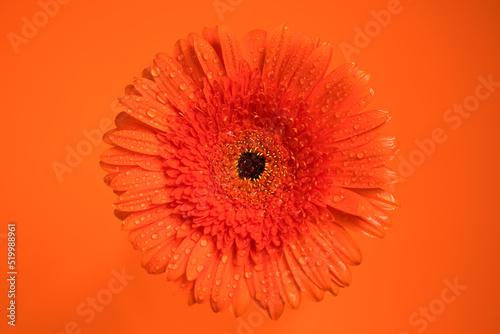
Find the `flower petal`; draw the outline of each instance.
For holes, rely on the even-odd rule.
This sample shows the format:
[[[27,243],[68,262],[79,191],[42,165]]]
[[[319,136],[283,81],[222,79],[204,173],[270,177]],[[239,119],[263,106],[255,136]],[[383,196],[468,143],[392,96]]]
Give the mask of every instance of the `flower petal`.
[[[315,240],[317,244],[321,246],[321,250],[325,253],[331,254],[336,253],[340,256],[342,261],[350,265],[359,265],[362,260],[362,256],[361,251],[347,231],[341,226],[336,223],[332,220],[330,223],[324,222],[317,225],[315,224],[310,224],[311,237]]]
[[[167,266],[166,272],[167,276],[167,280],[175,280],[181,277],[186,271],[187,264],[190,257],[189,255],[202,236],[202,233],[198,231],[194,231],[187,236],[180,238],[178,233],[176,237],[182,241],[176,249],[173,254]]]
[[[170,238],[153,247],[149,248],[143,255],[141,262],[142,266],[146,269],[148,273],[153,274],[157,274],[165,272],[168,263],[172,255],[172,251],[171,249],[176,247],[180,241],[174,238]]]
[[[305,60],[301,62],[297,70],[293,75],[290,81],[289,85],[292,90],[296,91],[299,96],[307,96],[314,88],[323,77],[330,63],[332,52],[332,45],[325,43],[313,51]]]
[[[161,142],[154,133],[137,127],[135,130],[120,130],[114,129],[109,131],[104,135],[103,140],[109,144],[118,146],[134,152],[154,156],[158,156],[159,154]]]
[[[374,189],[359,189],[353,190],[357,193],[363,196],[369,200],[373,204],[384,210],[393,210],[399,208],[399,205],[392,194],[385,190],[380,188]]]
[[[218,265],[212,290],[211,306],[215,312],[223,310],[232,304],[237,292],[236,289],[242,276],[244,265],[233,265],[233,250],[231,250],[219,253]]]
[[[370,203],[367,199],[353,191],[340,187],[335,186],[331,188],[329,195],[323,198],[324,203],[328,206],[352,215],[368,218],[376,218],[387,219],[388,215],[384,211]]]
[[[252,299],[251,298],[248,287],[246,281],[243,277],[243,270],[240,275],[241,277],[239,280],[238,285],[235,289],[236,295],[230,308],[231,312],[237,317],[241,316],[247,309]]]
[[[195,298],[198,303],[202,303],[208,301],[209,301],[212,291],[213,283],[215,276],[216,271],[218,267],[216,261],[207,261],[208,265],[205,271],[203,271],[195,282],[195,286],[194,290]],[[214,254],[215,258],[218,254],[218,251]]]
[[[167,178],[164,172],[159,172],[147,171],[141,168],[134,168],[125,172],[121,172],[113,178],[110,185],[114,190],[125,191],[136,191],[138,192],[147,189],[158,189],[164,187],[167,183]]]
[[[187,113],[191,112],[194,106],[194,102],[196,95],[200,90],[189,75],[187,75],[182,66],[170,56],[164,53],[159,53],[154,60],[152,67],[152,73],[158,86],[166,95],[166,96],[171,103],[182,112]]]
[[[335,110],[339,112],[339,117],[349,116],[357,113],[373,98],[373,91],[369,88],[368,83],[369,76],[358,69],[354,63],[347,63],[333,71],[321,80],[311,94],[311,111],[322,112],[331,110]]]
[[[301,292],[305,294],[309,298],[314,301],[319,301],[323,299],[325,291],[321,289],[315,284],[310,280],[303,270],[302,267],[296,259],[289,245],[285,245],[283,251],[284,254],[292,275],[297,284],[300,288]]]
[[[213,256],[216,251],[215,243],[213,241],[211,236],[204,234],[193,248],[191,253],[189,262],[187,263],[186,272],[186,276],[188,280],[194,280],[198,278],[206,269],[208,263],[214,260],[215,257]]]
[[[385,235],[385,229],[387,229],[387,225],[386,220],[382,219],[370,219],[363,217],[359,217],[354,215],[348,214],[340,210],[329,207],[330,212],[331,211],[335,221],[338,224],[353,231],[362,233],[372,238],[383,238]]]
[[[305,64],[306,60],[311,54],[316,47],[315,43],[316,41],[315,39],[311,38],[304,34],[293,34],[290,39],[290,53],[286,60],[283,64],[279,80],[280,85],[287,87],[295,94],[298,87],[297,88],[295,84],[291,84],[291,80],[298,70]],[[299,79],[296,80],[299,82]]]
[[[270,278],[268,273],[272,273],[273,268],[270,256],[269,254],[263,254],[262,262],[249,264],[251,265],[246,267],[246,275],[247,281],[251,279],[253,289],[250,290],[254,299],[259,306],[266,310],[272,319],[277,319],[283,312],[284,303],[280,295],[278,288],[273,284],[272,278]],[[250,276],[247,272],[251,272]]]
[[[151,171],[164,171],[163,160],[159,157],[154,157],[147,155],[130,151],[126,149],[119,147],[112,147],[107,150],[101,154],[100,159],[101,162],[111,165],[126,166],[138,166],[146,170]]]
[[[287,26],[284,24],[274,30],[268,43],[262,73],[263,82],[268,86],[269,89],[275,89],[281,77],[282,68],[289,56],[290,40],[290,34]]]
[[[158,223],[160,226],[166,223],[160,221],[170,216],[172,212],[172,209],[165,206],[161,206],[152,210],[141,212],[132,213],[125,218],[122,223],[122,229],[126,231],[130,231],[139,228],[147,226],[154,223]]]
[[[300,305],[301,299],[301,295],[300,288],[295,279],[286,260],[283,257],[278,263],[278,269],[281,275],[282,285],[283,289],[280,293],[285,303],[293,309],[297,309]]]
[[[156,207],[156,204],[152,202],[154,197],[158,191],[158,189],[148,189],[141,191],[127,191],[119,195],[118,199],[119,200],[112,205],[118,210],[126,212],[133,212],[145,210]]]
[[[204,72],[198,60],[193,44],[181,39],[176,43],[174,47],[173,56],[181,65],[186,73],[190,75],[193,80],[198,86],[198,87],[203,88],[203,80],[205,76]],[[194,41],[194,34],[190,34],[190,40]]]
[[[218,27],[219,40],[220,40],[223,59],[224,64],[227,74],[227,76],[232,78],[237,76],[240,72],[239,70],[240,64],[243,59],[239,42],[230,28],[226,26],[222,25]]]
[[[159,219],[157,222],[151,224],[143,225],[133,230],[129,234],[129,240],[133,245],[135,249],[147,250],[175,237],[176,233],[176,228],[177,230],[182,222],[178,219],[171,216]]]
[[[129,115],[149,126],[155,129],[166,132],[171,131],[169,124],[174,124],[175,116],[175,112],[170,106],[162,104],[148,97],[144,97],[135,95],[126,95],[120,99],[120,103],[127,108],[126,111]]]
[[[324,128],[319,137],[324,138],[327,144],[337,142],[352,137],[357,136],[376,129],[388,122],[390,119],[390,115],[388,112],[380,110],[374,110],[340,118],[335,117],[336,112],[331,111],[322,115],[322,116],[318,121],[318,126]]]
[[[204,72],[210,84],[213,85],[213,81],[222,81],[226,77],[226,73],[222,62],[219,56],[211,45],[205,40],[199,37],[194,37],[194,48],[199,61]]]
[[[261,73],[263,68],[264,62],[266,42],[267,40],[267,35],[266,31],[260,30],[252,30],[245,34],[242,39],[242,56],[247,62],[252,70],[257,68]]]

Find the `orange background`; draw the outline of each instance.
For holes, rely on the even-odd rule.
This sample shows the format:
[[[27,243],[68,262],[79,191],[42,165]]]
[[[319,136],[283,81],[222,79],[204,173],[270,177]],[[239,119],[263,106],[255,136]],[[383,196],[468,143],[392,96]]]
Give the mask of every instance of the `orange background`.
[[[211,1],[74,1],[59,5],[58,12],[15,52],[7,34],[21,34],[24,16],[30,20],[43,9],[37,0],[2,0],[0,13],[2,118],[1,151],[0,269],[6,277],[6,242],[7,222],[17,222],[17,327],[6,326],[7,288],[5,278],[0,285],[0,329],[15,333],[228,333],[385,333],[389,334],[438,333],[498,333],[499,276],[498,263],[500,226],[497,215],[499,178],[498,137],[500,86],[455,129],[442,118],[447,109],[473,95],[481,76],[500,82],[499,8],[495,1],[455,1],[403,0],[388,24],[377,31],[372,12],[387,9],[389,1],[320,1],[220,0],[233,3],[232,10],[224,12],[222,22]],[[334,66],[347,61],[339,45],[356,46],[356,28],[372,27],[371,37],[351,58],[371,74],[376,96],[369,108],[389,110],[394,117],[384,132],[396,135],[401,143],[401,153],[392,166],[401,170],[401,160],[422,162],[394,190],[403,207],[393,215],[395,224],[384,240],[373,240],[356,235],[364,255],[363,264],[353,269],[353,283],[337,297],[328,296],[318,304],[304,299],[298,311],[287,310],[277,322],[265,319],[253,307],[237,321],[229,312],[213,314],[208,305],[187,307],[182,296],[174,295],[164,276],[149,276],[140,266],[140,253],[133,250],[110,207],[115,197],[101,180],[105,174],[99,167],[98,158],[106,144],[92,145],[90,153],[59,181],[51,165],[56,161],[65,164],[68,146],[74,149],[86,139],[82,131],[99,129],[101,121],[116,116],[113,101],[140,71],[148,65],[157,51],[171,52],[175,41],[190,32],[223,23],[232,26],[239,36],[255,27],[268,30],[286,21],[292,31],[307,31],[335,44]],[[416,141],[427,142],[435,128],[441,128],[447,138],[428,155],[421,154]],[[466,288],[450,303],[439,302],[447,283],[456,280]],[[90,321],[88,298],[99,297],[109,303]],[[133,277],[124,287],[113,279],[113,270],[122,271]],[[431,305],[438,314],[430,322],[417,313]],[[108,284],[123,290],[110,295]],[[454,295],[444,292],[448,300]]]

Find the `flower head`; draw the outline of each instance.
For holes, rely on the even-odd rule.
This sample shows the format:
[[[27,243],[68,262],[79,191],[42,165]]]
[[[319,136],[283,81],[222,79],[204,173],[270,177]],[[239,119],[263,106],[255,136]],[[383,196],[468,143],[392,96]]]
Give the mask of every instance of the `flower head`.
[[[268,37],[265,31],[255,30],[247,33],[240,42],[226,26],[203,30],[202,34],[193,34],[175,44],[173,57],[160,53],[120,100],[125,110],[116,117],[116,127],[105,135],[104,140],[113,146],[101,155],[101,165],[108,173],[104,181],[117,193],[116,212],[135,247],[144,251],[142,265],[151,273],[165,273],[168,280],[176,282],[179,289],[187,293],[189,303],[209,302],[215,312],[230,307],[235,316],[242,314],[252,299],[272,317],[279,318],[285,305],[298,308],[303,294],[318,302],[327,291],[336,294],[352,280],[348,266],[359,264],[362,255],[345,228],[381,238],[389,224],[387,212],[397,206],[391,194],[380,188],[395,181],[395,174],[384,166],[395,154],[394,139],[375,131],[389,120],[389,113],[379,110],[361,111],[374,95],[368,84],[368,76],[352,64],[346,64],[326,74],[332,51],[332,46],[301,34],[291,34],[286,25],[281,25]]]

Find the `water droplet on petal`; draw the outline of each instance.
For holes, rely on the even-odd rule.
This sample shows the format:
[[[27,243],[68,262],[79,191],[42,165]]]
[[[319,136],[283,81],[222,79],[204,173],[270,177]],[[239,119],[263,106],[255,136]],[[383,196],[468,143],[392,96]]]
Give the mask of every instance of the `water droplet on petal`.
[[[153,108],[149,108],[146,113],[149,117],[153,118],[156,117],[157,113],[155,109]]]
[[[187,84],[185,83],[180,83],[179,85],[179,89],[183,91],[186,90],[187,86]]]
[[[335,202],[339,202],[343,200],[343,197],[338,195],[335,195],[333,199],[334,201]]]

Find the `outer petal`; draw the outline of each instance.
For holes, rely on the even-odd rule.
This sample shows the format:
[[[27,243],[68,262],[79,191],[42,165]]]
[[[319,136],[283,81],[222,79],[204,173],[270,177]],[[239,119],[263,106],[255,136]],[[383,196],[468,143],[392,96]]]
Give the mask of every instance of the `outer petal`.
[[[138,167],[126,171],[118,173],[112,180],[110,185],[114,190],[123,191],[135,190],[140,191],[146,189],[152,189],[161,188],[165,186],[166,182],[166,178],[165,174],[161,171],[148,171]]]
[[[316,47],[315,43],[315,39],[311,38],[304,34],[293,34],[290,39],[290,51],[282,65],[279,79],[279,83],[283,86],[288,86],[293,92],[293,94],[297,94],[297,85],[296,85],[290,81],[299,69],[306,64],[306,61]]]
[[[239,281],[242,276],[244,265],[234,265],[233,260],[234,252],[232,249],[221,253],[218,262],[218,268],[215,275],[214,285],[212,289],[212,294],[211,303],[213,310],[217,312],[223,310],[230,305],[234,303],[234,298],[236,298],[237,290],[235,289],[239,286]]]
[[[323,114],[318,120],[318,126],[324,128],[319,137],[326,140],[328,144],[336,142],[352,137],[357,136],[376,129],[388,122],[390,119],[390,115],[388,112],[380,110],[373,110],[354,115],[338,118],[335,111],[333,111]]]
[[[181,64],[187,74],[190,75],[194,82],[201,88],[203,88],[203,81],[205,77],[205,74],[198,60],[193,44],[181,39],[175,44],[173,54],[174,58]],[[190,34],[190,39],[194,40],[194,34]]]
[[[167,219],[172,213],[172,209],[168,208],[164,205],[153,210],[149,210],[144,212],[133,213],[128,216],[123,220],[122,226],[122,230],[129,231],[156,223],[160,226],[166,223],[163,219]]]
[[[235,77],[239,72],[239,68],[242,60],[243,60],[240,46],[238,41],[229,27],[225,26],[218,26],[218,32],[219,36],[224,64],[228,77]]]
[[[269,41],[266,52],[262,74],[263,81],[271,88],[276,87],[281,77],[282,68],[289,56],[290,40],[290,34],[286,25],[282,25],[274,30]]]
[[[186,268],[189,257],[189,255],[197,243],[200,239],[202,235],[201,233],[196,231],[197,232],[193,232],[187,236],[179,237],[179,233],[177,234],[177,238],[180,238],[182,241],[176,249],[172,256],[172,257],[168,264],[166,274],[167,272],[167,280],[175,280],[180,278],[186,272]]]
[[[163,160],[159,157],[152,157],[148,155],[132,152],[128,150],[118,147],[112,147],[102,153],[100,157],[100,161],[105,164],[123,166],[138,166],[145,170],[152,171],[160,171],[164,170],[163,164]]]
[[[358,113],[373,97],[373,92],[368,85],[368,81],[369,77],[363,72],[358,69],[354,63],[347,63],[333,71],[321,80],[311,94],[311,110],[317,112],[322,113],[331,110],[337,110],[339,117],[347,116]]]
[[[256,68],[262,72],[264,61],[266,47],[267,35],[266,31],[260,30],[253,30],[244,35],[242,39],[242,55],[249,65],[252,70]]]
[[[217,53],[211,45],[205,40],[199,37],[195,37],[193,42],[195,51],[202,68],[209,82],[213,85],[213,81],[222,81],[226,77],[226,73],[221,59]]]
[[[300,65],[290,81],[290,87],[297,92],[299,96],[307,96],[323,77],[330,63],[332,52],[332,45],[325,43],[313,51]]]
[[[296,259],[291,250],[290,246],[286,245],[283,251],[284,255],[290,269],[292,275],[295,281],[300,288],[302,293],[303,293],[309,298],[314,301],[319,301],[323,299],[325,291],[316,286],[309,278],[305,273],[302,268],[300,264]]]
[[[347,231],[342,227],[333,221],[328,223],[324,222],[317,224],[311,224],[310,227],[311,237],[315,240],[317,244],[321,246],[321,250],[325,253],[333,254],[334,252],[338,254],[344,262],[350,265],[357,265],[361,263],[362,257],[361,251]]]
[[[353,231],[362,233],[370,237],[375,238],[382,238],[385,234],[385,230],[388,226],[387,221],[383,219],[370,219],[349,214],[331,207],[328,209],[331,211],[336,223],[340,225]]]
[[[215,245],[213,241],[211,236],[204,234],[200,239],[196,245],[194,246],[190,256],[190,260],[187,264],[186,271],[186,276],[188,280],[194,280],[198,278],[206,269],[211,261],[214,261]]]
[[[166,132],[171,130],[170,124],[174,124],[175,111],[170,106],[159,103],[156,98],[138,96],[136,95],[126,95],[120,99],[120,102],[126,109],[127,114],[155,129]],[[140,82],[148,79],[138,79],[138,82]]]
[[[104,141],[112,145],[116,145],[131,151],[147,155],[158,156],[160,151],[160,145],[162,144],[155,134],[149,131],[138,128],[134,130],[118,130],[116,129],[108,131],[103,137]]]
[[[194,291],[195,298],[198,303],[202,303],[209,300],[212,292],[213,283],[215,275],[217,269],[217,265],[216,261],[209,261],[206,269],[199,277],[196,281]],[[213,256],[218,256],[218,251],[215,255]]]
[[[190,76],[186,74],[183,67],[179,63],[169,56],[163,53],[159,53],[154,60],[152,67],[152,73],[159,88],[163,91],[170,102],[181,111],[188,113],[192,112],[196,95],[200,91]]]

